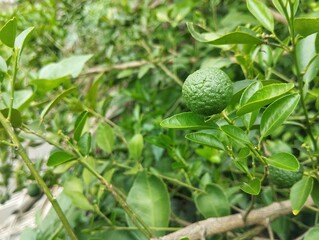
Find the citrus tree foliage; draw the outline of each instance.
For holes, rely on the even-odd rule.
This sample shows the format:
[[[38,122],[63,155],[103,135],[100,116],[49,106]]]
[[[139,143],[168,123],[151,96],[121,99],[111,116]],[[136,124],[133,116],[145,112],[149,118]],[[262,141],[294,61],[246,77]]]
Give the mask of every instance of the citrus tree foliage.
[[[186,225],[206,218],[227,216],[241,211],[246,217],[250,210],[284,200],[291,200],[291,214],[270,222],[267,233],[259,233],[264,238],[270,232],[280,239],[290,239],[305,234],[305,239],[314,239],[318,234],[316,211],[302,211],[309,196],[313,200],[315,209],[319,205],[318,160],[318,117],[319,25],[318,4],[311,1],[285,0],[261,1],[199,1],[191,0],[169,1],[92,1],[46,0],[41,1],[20,1],[0,12],[0,73],[1,87],[0,110],[1,164],[0,168],[1,184],[6,190],[0,194],[2,204],[10,198],[9,181],[15,181],[16,191],[26,188],[33,197],[43,190],[54,206],[46,217],[37,222],[37,228],[24,231],[21,239],[50,239],[55,237],[77,239],[146,239],[165,235]],[[221,68],[233,82],[233,95],[227,107],[222,113],[209,116],[203,116],[189,111],[182,96],[182,85],[187,76],[202,68]],[[51,147],[48,155],[30,160],[26,150],[47,142]],[[64,187],[56,202],[49,190],[53,186]],[[240,238],[249,228],[234,231],[231,236]]]

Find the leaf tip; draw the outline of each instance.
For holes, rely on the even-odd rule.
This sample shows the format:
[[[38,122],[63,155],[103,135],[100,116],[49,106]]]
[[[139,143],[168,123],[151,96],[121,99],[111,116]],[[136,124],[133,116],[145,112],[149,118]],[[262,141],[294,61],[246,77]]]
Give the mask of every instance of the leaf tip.
[[[296,210],[296,209],[292,211],[293,215],[298,215],[300,211],[301,210]]]

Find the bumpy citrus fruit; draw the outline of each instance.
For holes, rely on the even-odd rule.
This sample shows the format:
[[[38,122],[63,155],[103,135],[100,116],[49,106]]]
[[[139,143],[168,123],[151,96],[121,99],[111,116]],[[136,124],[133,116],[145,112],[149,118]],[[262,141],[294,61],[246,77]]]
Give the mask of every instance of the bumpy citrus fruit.
[[[227,74],[221,70],[216,68],[204,68],[196,71],[188,76],[183,85],[182,94],[187,106],[192,112],[207,116],[219,113],[226,108],[230,101],[232,97],[233,91],[233,85]]]
[[[289,188],[295,183],[302,179],[303,173],[303,168],[301,165],[298,171],[291,171],[280,169],[270,166],[269,169],[269,178],[271,182],[271,183],[275,184],[278,188]]]

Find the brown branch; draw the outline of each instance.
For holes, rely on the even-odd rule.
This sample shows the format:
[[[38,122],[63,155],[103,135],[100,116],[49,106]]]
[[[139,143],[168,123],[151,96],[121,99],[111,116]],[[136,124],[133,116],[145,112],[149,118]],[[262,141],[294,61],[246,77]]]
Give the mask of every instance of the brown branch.
[[[108,72],[114,70],[122,70],[131,68],[135,68],[151,63],[145,60],[140,60],[142,61],[134,61],[118,64],[113,65],[109,67],[94,67],[87,70],[84,74],[90,74]]]
[[[268,221],[287,214],[291,213],[291,205],[290,200],[286,200],[288,201],[277,202],[265,207],[253,210],[250,213],[247,217],[245,222],[241,214],[235,214],[223,217],[211,218],[197,222],[190,225],[177,231],[167,235],[159,238],[154,238],[150,240],[178,240],[183,237],[187,237],[193,240],[201,239],[205,236],[224,233],[228,231],[252,225],[263,225],[268,224]],[[313,201],[309,198],[305,206],[313,205]]]

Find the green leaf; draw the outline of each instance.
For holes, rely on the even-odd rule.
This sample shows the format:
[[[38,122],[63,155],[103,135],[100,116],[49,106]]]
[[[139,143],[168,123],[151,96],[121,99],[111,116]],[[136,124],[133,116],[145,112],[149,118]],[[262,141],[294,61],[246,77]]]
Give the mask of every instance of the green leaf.
[[[295,31],[301,35],[305,37],[314,33],[319,32],[319,17],[311,17],[313,18],[307,17],[300,17],[294,19],[294,23]]]
[[[12,108],[11,111],[11,115],[10,122],[13,127],[16,128],[20,127],[22,125],[22,121],[21,114],[17,109]],[[9,114],[9,108],[5,108],[0,110],[3,115],[3,116],[7,118]],[[0,128],[3,128],[2,124],[0,124]]]
[[[294,215],[297,215],[303,207],[306,201],[312,190],[313,184],[313,178],[309,176],[305,176],[307,177],[303,177],[303,179],[294,184],[291,189],[290,195],[290,199],[292,207],[292,211]]]
[[[98,146],[99,147],[107,153],[111,153],[113,149],[115,138],[114,132],[112,126],[111,128],[108,124],[102,123],[100,123],[95,133],[96,142]]]
[[[16,18],[12,18],[7,22],[6,23],[0,30],[0,40],[7,46],[11,48],[14,48],[15,38],[16,38],[17,22]]]
[[[191,112],[185,112],[183,113],[177,114],[168,118],[163,120],[160,124],[163,128],[184,129],[190,129],[195,130],[212,128],[216,128],[218,127],[214,122],[206,121],[205,122],[205,117]]]
[[[254,82],[247,87],[243,93],[240,100],[240,106],[241,106],[247,103],[248,101],[253,95],[256,92],[263,87],[260,81],[256,81],[258,82]],[[252,112],[245,115],[244,114],[243,121],[247,129],[250,129],[256,120],[258,116],[259,112],[259,108],[258,110]]]
[[[42,111],[40,117],[40,122],[44,122],[43,121],[45,117],[53,107],[57,105],[60,101],[70,93],[75,90],[76,90],[76,87],[72,87],[64,91],[55,97]]]
[[[296,47],[297,63],[300,70],[303,74],[305,73],[308,67],[312,60],[313,59],[317,56],[315,44],[317,34],[312,34],[302,39],[297,42]]]
[[[252,34],[251,34],[247,32],[237,31],[229,33],[222,35],[220,35],[216,33],[200,33],[195,30],[194,25],[193,23],[189,22],[188,21],[187,26],[189,31],[193,38],[200,42],[208,43],[214,45],[236,44],[261,44],[263,41]]]
[[[143,136],[140,134],[135,134],[130,140],[128,144],[128,146],[129,154],[130,158],[136,161],[140,160],[142,153],[142,151],[144,147],[144,143]]]
[[[226,195],[220,186],[216,184],[210,184],[206,186],[205,191],[207,193],[201,193],[195,196],[195,199],[194,199],[196,207],[198,210],[205,218],[216,217],[226,216],[230,214],[230,205],[229,203]]]
[[[154,176],[148,176],[145,172],[141,172],[136,178],[128,194],[127,199],[127,203],[130,208],[138,215],[142,218],[145,223],[150,227],[167,227],[169,222],[170,212],[170,201],[168,191],[165,184],[158,178]],[[129,226],[134,226],[128,217],[127,216],[127,221]],[[160,234],[158,231],[156,235]]]
[[[305,73],[303,77],[303,81],[306,83],[308,83],[314,79],[317,75],[319,71],[319,54],[318,54],[312,58],[307,66],[306,70],[305,68]],[[319,34],[318,35],[319,37]]]
[[[77,192],[73,192],[67,193],[66,191],[66,195],[71,199],[73,205],[81,209],[85,210],[89,210],[93,211],[94,209],[94,207],[83,194],[84,193]]]
[[[236,140],[245,144],[250,144],[250,141],[246,133],[240,128],[235,126],[229,125],[225,125],[220,127],[222,131],[226,133],[227,135],[235,140]]]
[[[294,83],[280,83],[278,84],[272,84],[265,86],[253,94],[246,104],[245,104],[238,109],[237,114],[239,116],[244,114],[250,112],[254,111],[270,103],[279,97],[286,93],[294,87]]]
[[[271,32],[275,31],[274,30],[274,21],[273,16],[270,10],[262,1],[258,0],[247,0],[247,7],[248,9],[252,14],[258,20],[261,25]]]
[[[13,108],[15,108],[21,111],[22,110],[26,107],[27,107],[30,102],[31,102],[33,95],[33,91],[30,89],[25,89],[21,90],[18,90],[14,92]],[[0,101],[0,108],[8,108],[10,105],[10,101],[11,95],[8,91],[2,93],[2,101]]]
[[[75,123],[74,130],[74,138],[77,142],[79,140],[82,134],[83,129],[85,125],[88,115],[88,112],[86,111],[85,111],[81,113],[78,117]]]
[[[21,54],[21,52],[22,52],[25,45],[29,40],[34,29],[34,27],[29,27],[18,35],[15,40],[15,47],[19,49],[19,53]]]
[[[249,100],[257,91],[263,87],[263,86],[260,81],[256,81],[256,82],[251,83],[244,91],[240,99],[240,106],[242,106],[246,104]]]
[[[260,128],[262,138],[263,138],[269,135],[277,129],[292,113],[296,107],[298,103],[300,98],[300,94],[292,94],[283,97],[277,100],[268,106],[264,112],[261,119]]]
[[[311,228],[310,228],[304,237],[303,240],[312,240],[319,239],[319,227],[313,227]]]
[[[61,61],[57,63],[52,63],[47,65],[40,70],[39,75],[39,79],[57,79],[62,78],[66,76],[70,76],[74,78],[79,76],[84,66],[84,64],[94,55],[80,55],[78,56],[74,56],[64,59]]]
[[[291,3],[294,11],[293,14],[296,14],[297,10],[298,10],[299,0],[272,0],[273,3],[276,8],[281,14],[283,16],[285,16],[285,12],[287,11],[289,19],[290,17],[291,19],[291,13],[289,9],[291,8]],[[281,1],[283,4],[284,8],[282,8],[279,2]]]
[[[84,168],[82,174],[82,178],[85,185],[85,189],[92,188],[91,182],[92,183],[95,179],[96,181],[96,177],[92,174],[92,172],[86,168]],[[85,157],[84,161],[93,169],[95,169],[96,164],[96,159],[95,159],[92,157]],[[83,136],[85,135],[84,133]]]
[[[270,165],[275,167],[278,168],[291,171],[298,171],[299,167],[299,163],[296,157],[293,155],[289,153],[281,152],[282,153],[277,153],[267,158],[267,161]]]
[[[47,166],[56,166],[76,159],[75,158],[73,155],[63,151],[55,151],[57,152],[53,152],[50,156],[47,163]]]
[[[8,69],[7,66],[6,62],[0,55],[0,72],[6,73]]]
[[[91,147],[91,133],[89,132],[85,132],[79,139],[77,144],[80,152],[84,155],[88,155],[90,153]]]
[[[207,146],[218,149],[223,150],[225,150],[225,147],[216,136],[210,133],[202,132],[193,132],[195,133],[190,133],[185,136],[185,138],[194,142]]]
[[[314,178],[313,188],[311,194],[311,196],[314,202],[317,207],[319,206],[319,181],[315,179]]]
[[[44,93],[45,93],[59,86],[64,85],[70,85],[70,80],[69,76],[64,76],[64,77],[53,79],[34,79],[30,81],[30,84],[34,85],[36,88],[37,92]]]
[[[256,179],[256,178],[254,179],[249,181],[248,183],[244,182],[241,184],[240,189],[245,192],[252,195],[258,195],[260,193],[261,187],[261,183],[260,179]]]

